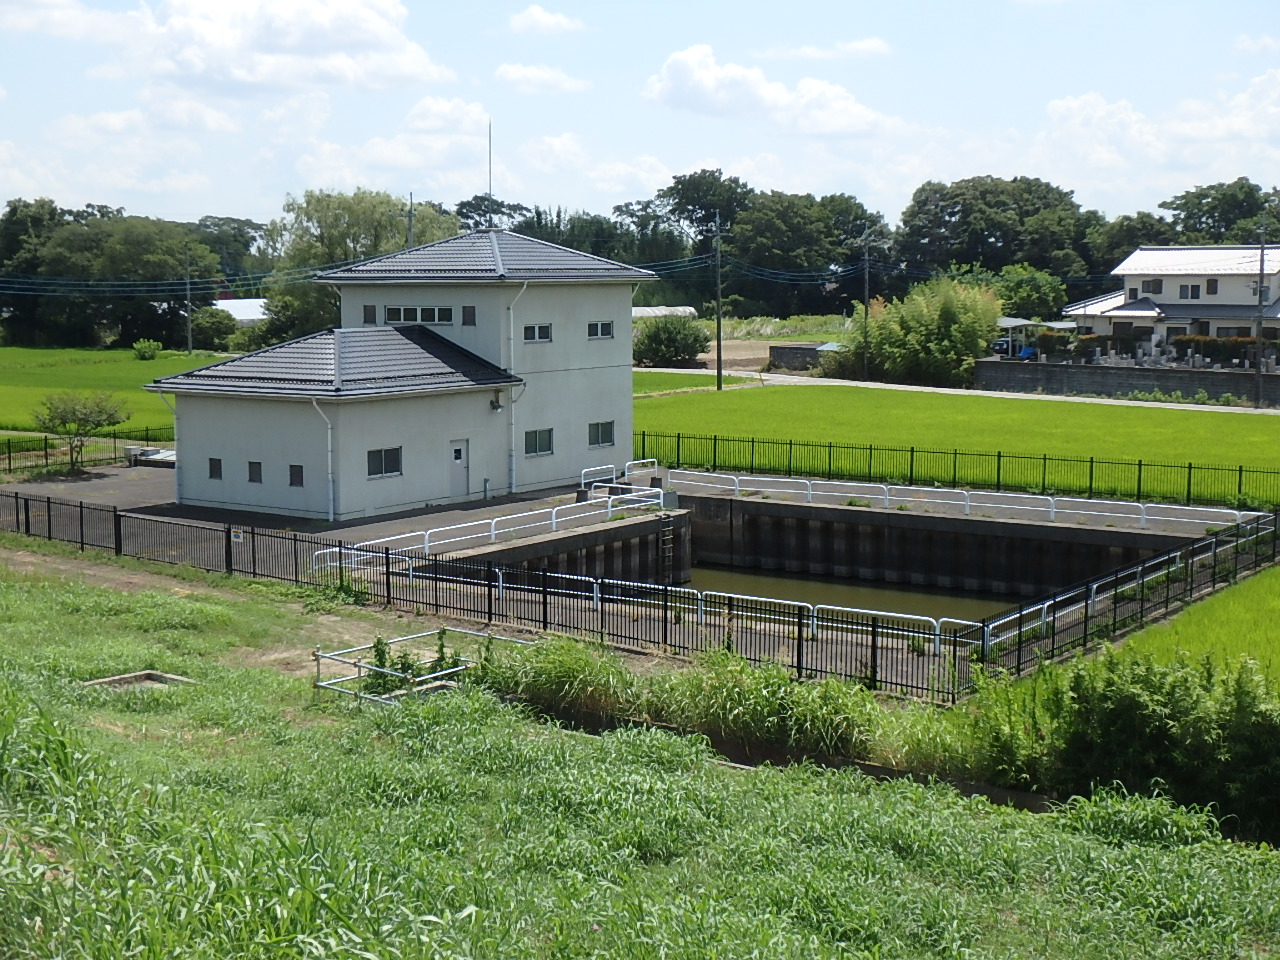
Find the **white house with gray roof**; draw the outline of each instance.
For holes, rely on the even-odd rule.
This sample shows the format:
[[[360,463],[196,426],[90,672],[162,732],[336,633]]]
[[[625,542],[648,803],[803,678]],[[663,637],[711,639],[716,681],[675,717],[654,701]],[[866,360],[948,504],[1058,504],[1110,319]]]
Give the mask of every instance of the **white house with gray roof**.
[[[502,230],[480,230],[320,275],[316,280],[337,286],[341,296],[341,327],[149,384],[147,390],[176,396],[179,503],[340,520],[378,515],[576,483],[584,467],[624,464],[630,458],[632,426],[631,302],[637,283],[654,278],[652,273]]]
[[[1120,290],[1066,306],[1062,316],[1075,322],[1080,333],[1126,336],[1166,343],[1173,337],[1187,335],[1223,337],[1254,336],[1257,327],[1260,256],[1258,246],[1139,247],[1111,272],[1124,281]],[[1275,340],[1280,308],[1280,246],[1266,247],[1262,265],[1263,336]]]

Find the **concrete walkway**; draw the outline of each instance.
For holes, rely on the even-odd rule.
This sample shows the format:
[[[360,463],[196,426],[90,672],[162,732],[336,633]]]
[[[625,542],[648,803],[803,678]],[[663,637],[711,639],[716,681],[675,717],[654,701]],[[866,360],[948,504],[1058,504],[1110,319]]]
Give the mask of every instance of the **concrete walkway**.
[[[1109,398],[1017,393],[966,389],[932,387],[875,382],[853,381],[796,374],[759,373],[726,369],[725,376],[749,376],[759,382],[746,384],[726,385],[725,389],[748,389],[760,386],[811,385],[857,387],[870,389],[930,393],[948,395],[1070,403],[1080,403],[1195,411],[1210,413],[1280,416],[1280,408],[1266,408],[1230,407],[1181,403],[1170,403]],[[702,369],[663,368],[636,368],[636,372],[651,372],[713,376],[715,372]]]

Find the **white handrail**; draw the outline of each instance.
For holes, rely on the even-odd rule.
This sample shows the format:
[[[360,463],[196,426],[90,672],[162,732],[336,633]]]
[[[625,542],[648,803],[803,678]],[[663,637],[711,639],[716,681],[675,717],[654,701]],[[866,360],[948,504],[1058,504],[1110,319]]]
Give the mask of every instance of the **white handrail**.
[[[617,477],[616,467],[611,464],[604,465],[582,469],[580,476],[580,488],[586,488],[589,474],[592,478],[603,477],[610,481],[614,481]]]

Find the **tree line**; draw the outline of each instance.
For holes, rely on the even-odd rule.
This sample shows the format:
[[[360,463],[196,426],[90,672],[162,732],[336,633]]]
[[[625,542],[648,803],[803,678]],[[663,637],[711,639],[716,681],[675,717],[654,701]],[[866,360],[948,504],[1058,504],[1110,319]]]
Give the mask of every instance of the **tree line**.
[[[617,205],[608,214],[539,207],[479,195],[455,204],[415,203],[382,191],[311,191],[286,198],[281,216],[267,223],[213,215],[188,224],[126,215],[123,209],[97,205],[67,209],[46,198],[9,200],[0,219],[0,332],[7,344],[62,346],[127,345],[144,338],[179,348],[185,344],[189,277],[191,308],[202,308],[201,345],[226,347],[234,325],[210,310],[221,292],[267,297],[267,321],[237,335],[232,345],[247,350],[338,324],[337,293],[307,280],[315,268],[391,253],[408,246],[410,225],[415,246],[491,224],[592,254],[654,269],[661,280],[640,287],[637,304],[690,304],[705,312],[716,299],[718,258],[721,301],[730,316],[771,316],[841,313],[859,308],[866,279],[872,300],[902,300],[916,283],[939,276],[995,289],[1007,314],[1043,319],[1058,311],[1071,293],[1083,297],[1115,286],[1105,275],[1138,245],[1255,243],[1267,203],[1278,195],[1245,178],[1189,189],[1146,211],[1109,218],[1076,202],[1073,192],[1037,178],[982,176],[920,185],[895,227],[850,194],[810,195],[758,189],[717,169],[678,175],[651,197]]]

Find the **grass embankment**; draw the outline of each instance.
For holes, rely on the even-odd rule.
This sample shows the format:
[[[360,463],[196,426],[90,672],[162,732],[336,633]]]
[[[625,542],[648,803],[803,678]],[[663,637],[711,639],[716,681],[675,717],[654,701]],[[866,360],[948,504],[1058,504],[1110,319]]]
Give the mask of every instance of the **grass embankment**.
[[[889,390],[839,385],[806,385],[752,390],[638,399],[635,405],[635,429],[661,432],[770,438],[950,450],[983,450],[1063,457],[1141,459],[1152,461],[1280,467],[1280,418],[1221,411],[1215,408],[1159,408]]]
[[[634,371],[633,376],[633,394],[637,396],[682,391],[705,390],[714,390],[716,385],[715,373],[670,373],[643,371]],[[729,386],[758,382],[757,378],[725,375],[723,379],[724,385]]]
[[[39,407],[44,396],[52,392],[71,390],[96,392],[106,391],[123,400],[131,416],[118,429],[173,426],[172,414],[159,397],[141,390],[141,386],[157,378],[183,372],[216,361],[216,356],[207,354],[192,356],[167,352],[152,361],[138,361],[130,350],[51,349],[0,347],[0,429],[23,431],[37,430],[31,413]]]
[[[347,616],[307,614],[269,586],[213,589],[214,578],[134,593],[0,570],[0,955],[209,957],[400,956],[537,958],[870,957],[1239,958],[1280,949],[1280,854],[1222,841],[1203,817],[1160,800],[1106,796],[1040,817],[959,798],[952,790],[801,767],[740,772],[716,766],[699,740],[630,729],[593,739],[539,726],[478,688],[372,711],[311,694],[305,679],[246,664],[287,646],[305,648]],[[151,667],[194,677],[196,686],[115,692],[83,690],[76,680]]]

